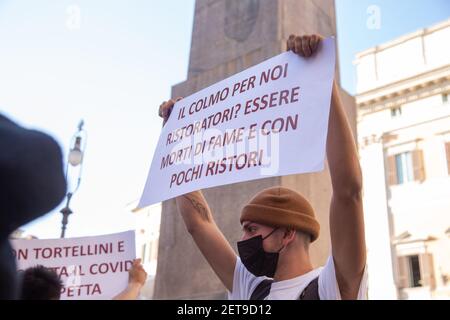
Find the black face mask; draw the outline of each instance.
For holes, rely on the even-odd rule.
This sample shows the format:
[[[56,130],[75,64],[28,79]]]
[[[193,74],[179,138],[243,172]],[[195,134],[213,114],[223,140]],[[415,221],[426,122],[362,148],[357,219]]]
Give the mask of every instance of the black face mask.
[[[284,248],[282,247],[278,252],[272,253],[264,251],[263,245],[263,241],[273,234],[277,229],[275,229],[264,238],[260,235],[237,243],[238,251],[242,262],[249,272],[250,272],[256,276],[265,276],[273,278],[275,274],[279,257],[279,252]]]

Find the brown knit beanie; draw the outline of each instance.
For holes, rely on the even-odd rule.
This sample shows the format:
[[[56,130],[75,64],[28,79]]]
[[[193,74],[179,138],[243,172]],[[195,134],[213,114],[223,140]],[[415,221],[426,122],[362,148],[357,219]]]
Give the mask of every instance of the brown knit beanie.
[[[274,227],[286,227],[295,229],[311,235],[311,242],[315,241],[318,237],[320,229],[320,225],[315,218],[314,210],[308,201],[296,191],[283,187],[273,187],[264,190],[254,196],[252,200],[243,208],[240,220],[241,224],[245,221],[250,221]]]

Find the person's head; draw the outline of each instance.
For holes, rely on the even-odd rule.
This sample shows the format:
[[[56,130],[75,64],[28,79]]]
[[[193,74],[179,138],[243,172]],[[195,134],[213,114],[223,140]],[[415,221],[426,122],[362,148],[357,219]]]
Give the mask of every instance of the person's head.
[[[52,270],[41,265],[37,265],[39,266],[32,267],[22,271],[22,281],[21,300],[59,300],[61,292],[63,285],[57,274]]]
[[[273,187],[264,190],[254,196],[242,211],[240,220],[243,228],[243,235],[238,247],[242,262],[253,273],[258,276],[265,275],[272,278],[276,270],[279,255],[281,256],[302,251],[308,253],[309,244],[318,238],[320,227],[315,217],[314,210],[308,201],[296,191],[282,187]]]
[[[66,190],[66,182],[64,173],[61,149],[58,144],[52,137],[40,132],[23,128],[4,116],[0,113],[0,299],[17,299],[20,291],[16,268],[16,264],[11,245],[8,239],[11,233],[21,226],[26,224],[50,211],[57,206],[64,197]]]
[[[307,251],[309,250],[309,246],[312,241],[310,235],[302,231],[297,230],[292,227],[278,227],[266,225],[250,221],[243,221],[242,226],[242,230],[243,234],[241,240],[244,241],[259,236],[263,237],[263,247],[266,252],[278,252],[289,246],[289,248],[294,247],[298,248],[300,246]]]

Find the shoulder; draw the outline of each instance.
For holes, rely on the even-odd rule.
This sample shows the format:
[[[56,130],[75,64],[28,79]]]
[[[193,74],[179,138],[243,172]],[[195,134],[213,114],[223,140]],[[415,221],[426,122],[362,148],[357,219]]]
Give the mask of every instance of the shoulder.
[[[318,282],[319,295],[321,300],[341,300],[341,291],[338,284],[336,276],[336,273],[333,256],[329,256],[327,261],[325,265],[321,268],[319,277]],[[356,299],[361,300],[367,299],[367,280],[368,276],[367,271],[367,266],[366,266],[361,280],[359,284],[358,294]]]
[[[242,263],[239,257],[237,257],[236,263],[233,280],[233,289],[228,296],[230,300],[249,300],[253,292],[262,281],[270,278],[265,277],[257,277],[248,271]]]

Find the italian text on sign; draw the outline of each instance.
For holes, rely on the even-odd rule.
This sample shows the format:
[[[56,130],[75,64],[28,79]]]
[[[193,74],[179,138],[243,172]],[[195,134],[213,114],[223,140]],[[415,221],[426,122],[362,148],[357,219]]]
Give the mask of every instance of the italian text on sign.
[[[16,261],[19,271],[38,265],[42,265],[55,271],[60,277],[64,286],[61,295],[61,300],[100,299],[111,299],[125,289],[128,283],[128,272],[135,257],[135,237],[134,230],[120,233],[100,236],[61,239],[35,240],[11,240]]]
[[[213,85],[179,101],[175,105],[168,121],[162,130],[153,159],[144,190],[138,208],[142,207],[200,189],[273,176],[278,176],[319,171],[323,170],[330,104],[335,65],[335,46],[333,37],[321,42],[314,56],[307,58],[302,58],[292,52],[285,52]]]

